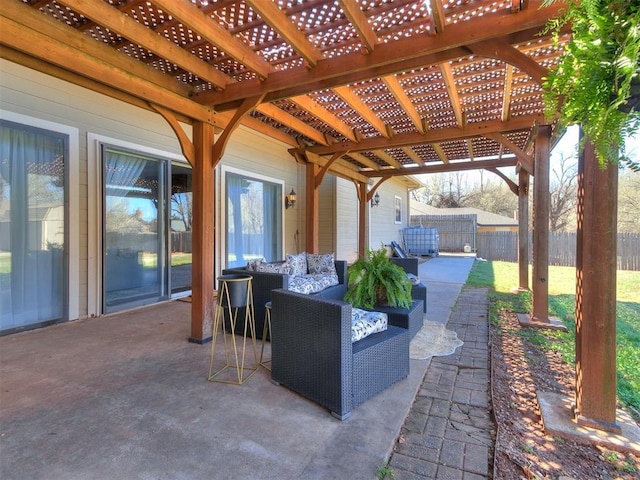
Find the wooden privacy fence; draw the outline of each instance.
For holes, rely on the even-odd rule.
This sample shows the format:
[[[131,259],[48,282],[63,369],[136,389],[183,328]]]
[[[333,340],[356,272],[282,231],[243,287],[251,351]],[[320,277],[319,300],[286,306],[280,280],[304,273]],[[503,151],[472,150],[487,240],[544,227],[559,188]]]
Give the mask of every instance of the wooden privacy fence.
[[[517,262],[517,252],[518,240],[516,232],[478,232],[477,237],[477,256],[489,260],[497,260],[513,262]],[[576,258],[576,232],[550,232],[549,237],[549,265],[568,266],[575,266]],[[640,233],[618,233],[617,238],[617,270],[631,270],[640,271]],[[532,262],[532,233],[529,231],[529,262]]]
[[[475,252],[476,236],[477,215],[473,214],[465,214],[463,215],[412,215],[410,220],[411,226],[420,226],[438,229],[439,239],[439,251],[450,252],[459,252],[463,251],[464,245],[468,243]]]

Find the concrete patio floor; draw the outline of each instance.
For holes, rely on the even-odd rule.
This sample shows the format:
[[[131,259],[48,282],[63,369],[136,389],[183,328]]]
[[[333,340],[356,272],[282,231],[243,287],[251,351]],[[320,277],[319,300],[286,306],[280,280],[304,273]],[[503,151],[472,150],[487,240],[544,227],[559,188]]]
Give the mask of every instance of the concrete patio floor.
[[[83,320],[0,338],[0,477],[4,479],[246,479],[374,479],[378,468],[387,461],[431,360],[412,360],[410,376],[354,409],[352,416],[343,423],[331,416],[327,410],[270,381],[268,371],[262,368],[242,386],[207,382],[210,346],[189,343],[190,303],[175,301],[110,316]],[[419,274],[429,289],[427,319],[445,324],[473,262],[473,258],[440,256],[421,265]]]

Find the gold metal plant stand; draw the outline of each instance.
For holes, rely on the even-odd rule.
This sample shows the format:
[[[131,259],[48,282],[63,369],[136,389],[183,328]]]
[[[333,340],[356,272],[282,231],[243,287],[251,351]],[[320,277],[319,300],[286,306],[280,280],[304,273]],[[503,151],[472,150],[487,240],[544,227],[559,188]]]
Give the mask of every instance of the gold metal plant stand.
[[[208,380],[225,383],[242,384],[252,376],[258,368],[258,364],[252,286],[252,276],[240,274],[231,274],[218,276],[219,287],[212,333],[212,344]],[[215,354],[217,338],[221,330],[223,338],[224,350],[224,364],[214,372]],[[238,345],[240,335],[235,335],[238,311],[244,307],[245,311],[242,344]],[[245,366],[245,360],[247,337],[249,332],[253,354],[253,365]],[[237,376],[224,374],[229,369],[235,369]]]
[[[265,304],[265,315],[263,331],[262,342],[260,357],[260,365],[266,369],[270,371],[271,369],[271,359],[264,359],[264,350],[266,339],[268,334],[271,339],[271,312],[272,304],[270,301]]]

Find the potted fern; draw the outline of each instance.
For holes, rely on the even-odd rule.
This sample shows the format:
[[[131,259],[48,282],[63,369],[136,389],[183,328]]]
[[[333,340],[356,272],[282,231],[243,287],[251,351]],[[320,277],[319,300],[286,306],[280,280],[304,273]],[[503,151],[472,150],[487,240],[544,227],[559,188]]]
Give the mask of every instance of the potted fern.
[[[348,277],[348,288],[344,298],[347,302],[351,303],[354,307],[372,309],[376,306],[390,306],[396,308],[409,308],[412,304],[411,290],[412,286],[411,282],[404,270],[389,260],[385,247],[375,251],[368,250],[365,256],[360,258],[347,269]]]

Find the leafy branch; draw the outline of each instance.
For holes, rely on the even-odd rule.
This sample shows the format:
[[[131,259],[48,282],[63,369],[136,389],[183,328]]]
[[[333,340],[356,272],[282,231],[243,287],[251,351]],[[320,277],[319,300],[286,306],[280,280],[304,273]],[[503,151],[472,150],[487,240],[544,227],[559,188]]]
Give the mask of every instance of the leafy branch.
[[[550,20],[543,33],[551,33],[555,46],[560,47],[563,28],[570,24],[572,34],[557,65],[551,69],[543,84],[543,92],[546,116],[551,119],[559,112],[559,123],[562,128],[575,123],[581,124],[586,136],[594,146],[599,162],[603,167],[608,161],[625,163],[634,170],[640,170],[640,166],[625,156],[624,139],[640,127],[640,0],[567,0],[567,9],[561,17]],[[546,0],[542,5],[546,6],[558,0]],[[584,139],[580,147],[584,149]]]

